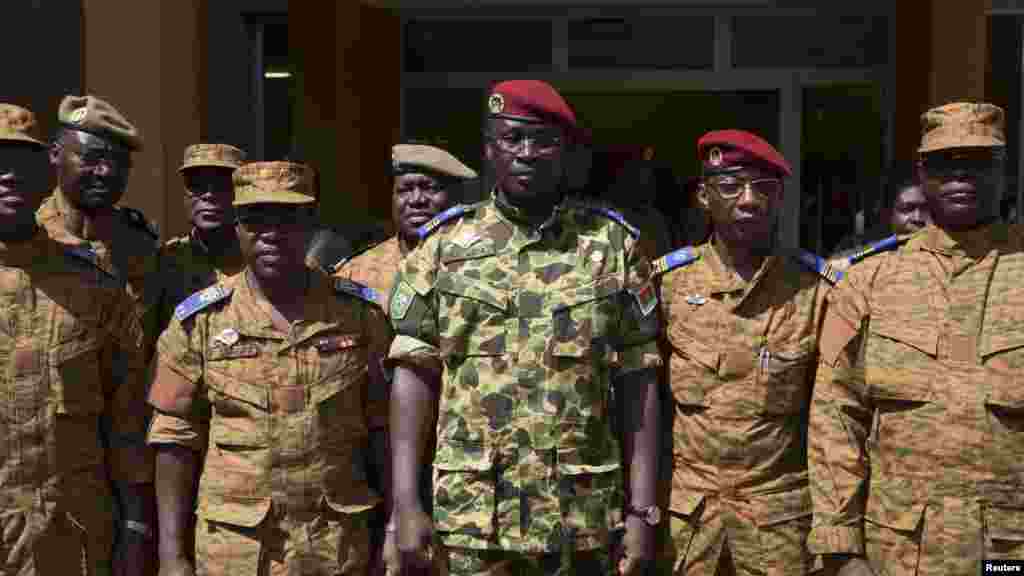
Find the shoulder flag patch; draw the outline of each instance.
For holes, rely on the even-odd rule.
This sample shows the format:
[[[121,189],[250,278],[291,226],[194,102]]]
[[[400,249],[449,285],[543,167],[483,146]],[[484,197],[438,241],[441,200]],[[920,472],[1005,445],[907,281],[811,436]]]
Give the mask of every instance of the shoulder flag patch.
[[[640,237],[640,230],[628,222],[622,214],[610,208],[602,206],[586,205],[588,210],[599,213],[618,223],[624,227],[635,240]]]
[[[185,320],[201,310],[232,295],[232,290],[225,288],[220,284],[216,284],[193,294],[187,298],[177,306],[174,311],[175,318],[180,322]]]
[[[907,239],[907,237],[902,238],[896,235],[893,235],[886,238],[868,245],[848,257],[848,263],[851,265],[869,256],[882,252],[895,249],[897,247]]]
[[[698,260],[700,256],[693,247],[687,246],[669,253],[657,259],[652,262],[652,274],[657,275],[662,274],[676,268],[688,265]]]
[[[425,238],[442,224],[448,221],[461,216],[475,209],[475,206],[462,204],[458,204],[440,213],[417,229],[417,234],[421,240]]]
[[[658,298],[652,283],[648,281],[638,288],[630,288],[628,291],[636,300],[644,317],[648,316],[658,304]]]
[[[338,278],[334,280],[334,290],[338,293],[353,296],[380,306],[382,305],[380,294],[374,289],[360,283],[348,279]]]
[[[843,272],[834,268],[826,260],[815,254],[800,249],[797,254],[797,258],[803,266],[818,274],[834,285],[841,280],[843,276]]]

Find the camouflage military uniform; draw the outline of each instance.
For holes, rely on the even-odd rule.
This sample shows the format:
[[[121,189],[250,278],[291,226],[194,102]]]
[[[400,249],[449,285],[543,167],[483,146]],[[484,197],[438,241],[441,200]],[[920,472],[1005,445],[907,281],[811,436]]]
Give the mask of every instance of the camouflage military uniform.
[[[852,267],[831,296],[821,338],[821,360],[811,409],[810,454],[815,523],[807,544],[813,553],[863,553],[879,575],[930,574],[955,575],[978,574],[981,559],[1024,557],[1024,390],[1019,383],[1024,365],[1021,276],[1024,265],[1024,229],[996,223],[965,233],[949,233],[931,225],[894,251],[879,253]]]
[[[222,254],[212,255],[193,231],[188,235],[171,239],[161,247],[156,257],[157,265],[153,271],[146,288],[146,299],[151,302],[150,306],[154,309],[155,326],[151,327],[147,326],[147,330],[153,330],[148,335],[154,342],[170,322],[175,307],[188,296],[212,285],[223,278],[236,274],[241,271],[244,265],[237,243]]]
[[[671,454],[666,454],[674,468],[669,509],[668,573],[714,575],[725,545],[730,552],[736,574],[805,574],[810,559],[803,544],[812,515],[806,468],[806,414],[814,373],[817,331],[827,284],[798,258],[782,255],[769,257],[749,283],[744,281],[724,264],[710,243],[694,248],[685,248],[655,261],[654,272],[668,271],[659,278],[666,327],[664,333],[673,401]]]
[[[60,246],[40,230],[33,239],[24,243],[0,245],[0,299],[3,303],[3,353],[6,394],[2,407],[3,458],[0,467],[0,487],[3,572],[17,575],[109,574],[113,533],[111,481],[151,483],[154,463],[144,443],[144,394],[142,378],[141,330],[132,305],[116,281],[94,265],[94,255],[87,250]],[[111,379],[108,349],[118,349],[128,371],[122,380]]]
[[[422,243],[403,260],[390,301],[390,315],[397,334],[391,349],[392,360],[443,367],[434,476],[434,524],[448,552],[451,573],[474,573],[509,561],[518,575],[538,567],[557,551],[606,549],[610,528],[619,522],[623,484],[620,445],[609,419],[611,382],[624,373],[661,365],[655,341],[657,300],[649,280],[649,268],[628,229],[597,209],[565,202],[539,230],[520,223],[515,209],[492,200],[447,210],[421,229]]]
[[[244,273],[226,279],[182,302],[157,345],[158,371],[150,392],[150,402],[159,409],[148,434],[150,443],[183,445],[197,451],[208,449],[200,484],[196,541],[197,572],[201,574],[261,575],[265,574],[362,573],[368,560],[369,537],[365,514],[380,500],[368,487],[361,449],[368,439],[367,360],[369,352],[386,347],[391,334],[380,310],[347,292],[351,285],[333,287],[330,280],[312,273],[303,320],[289,335],[272,328],[266,303],[253,291]],[[161,385],[159,370],[171,370],[193,385],[188,391]],[[182,418],[192,426],[181,428]]]

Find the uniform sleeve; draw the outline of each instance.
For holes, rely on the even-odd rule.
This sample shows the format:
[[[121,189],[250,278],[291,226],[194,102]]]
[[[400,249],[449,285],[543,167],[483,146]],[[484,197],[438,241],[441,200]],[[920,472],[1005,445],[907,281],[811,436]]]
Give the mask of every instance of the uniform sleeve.
[[[809,426],[809,463],[810,483],[814,513],[814,524],[808,539],[808,549],[813,554],[864,554],[863,519],[869,469],[865,447],[870,427],[872,409],[865,385],[863,361],[866,329],[868,320],[866,302],[853,285],[843,282],[828,294],[820,341],[821,354],[810,407]]]
[[[103,369],[111,377],[105,380],[105,407],[104,420],[109,457],[111,480],[144,483],[153,481],[153,453],[145,444],[145,433],[149,410],[145,400],[145,369],[142,326],[134,303],[124,291],[116,290],[112,296],[109,312],[101,316],[104,330],[110,335],[108,348],[111,352],[103,356],[111,363]]]
[[[202,380],[203,360],[202,356],[203,340],[201,317],[193,317],[185,320],[185,326],[175,318],[157,341],[156,352],[153,360],[152,375],[147,401],[157,410],[157,416],[149,430],[148,439],[149,444],[177,444],[195,449],[204,446],[209,415],[205,400],[200,397]]]
[[[620,349],[620,375],[639,370],[659,367],[663,364],[657,339],[659,331],[659,298],[653,280],[649,261],[633,238],[627,237],[624,247],[625,253],[625,289],[623,293],[623,308],[618,338]]]
[[[367,425],[369,430],[381,429],[386,427],[388,418],[390,391],[390,381],[384,361],[387,357],[392,338],[392,331],[382,310],[376,307],[370,307],[366,329],[368,344],[368,355],[369,369],[368,388],[366,398]]]
[[[436,277],[441,234],[436,234],[427,238],[402,261],[396,274],[389,300],[389,315],[395,337],[391,344],[388,359],[388,365],[405,362],[421,366],[430,370],[437,370],[440,365],[440,357],[436,294],[433,289]]]

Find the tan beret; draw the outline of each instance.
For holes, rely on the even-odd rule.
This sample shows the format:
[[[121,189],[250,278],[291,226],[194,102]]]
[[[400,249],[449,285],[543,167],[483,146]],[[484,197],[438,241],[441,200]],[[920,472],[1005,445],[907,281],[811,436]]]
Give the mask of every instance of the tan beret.
[[[314,188],[314,174],[310,167],[302,164],[280,161],[272,162],[255,162],[243,165],[233,172],[233,180],[235,195],[233,205],[237,206],[250,204],[267,203],[300,204],[312,203],[316,200]]]
[[[234,169],[240,166],[245,162],[246,156],[245,152],[233,146],[225,144],[211,144],[192,144],[185,149],[183,163],[179,171],[195,167],[220,167]]]
[[[0,141],[8,141],[30,143],[43,147],[47,146],[41,139],[35,116],[30,110],[15,105],[0,103]]]
[[[64,97],[59,107],[58,114],[58,121],[63,125],[69,128],[116,139],[132,150],[141,150],[143,146],[143,141],[137,129],[119,112],[111,105],[105,101],[90,95],[84,96],[69,95]]]
[[[1000,107],[987,103],[956,102],[930,109],[921,116],[922,136],[919,153],[927,153],[952,148],[975,147],[1000,147],[1005,146],[1004,112]]]
[[[428,145],[418,144],[399,144],[392,147],[392,166],[394,173],[412,172],[421,170],[447,176],[464,179],[472,179],[477,177],[477,173],[460,161],[454,156],[443,149]]]

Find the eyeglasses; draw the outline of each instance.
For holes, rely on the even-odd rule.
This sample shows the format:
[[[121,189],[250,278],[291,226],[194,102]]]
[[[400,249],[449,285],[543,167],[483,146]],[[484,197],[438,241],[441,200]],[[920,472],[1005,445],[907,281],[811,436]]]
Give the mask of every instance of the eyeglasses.
[[[491,135],[491,139],[502,152],[513,154],[520,154],[526,150],[527,142],[531,143],[531,150],[540,155],[549,155],[559,150],[564,142],[561,134],[556,131],[546,131],[530,132],[511,130],[502,134],[496,135]]]
[[[773,199],[781,196],[783,189],[783,184],[781,180],[776,178],[764,178],[751,180],[747,179],[741,179],[730,177],[727,177],[711,182],[713,188],[717,191],[718,195],[724,199],[730,200],[738,198],[747,187],[754,193],[763,198],[769,199]]]

